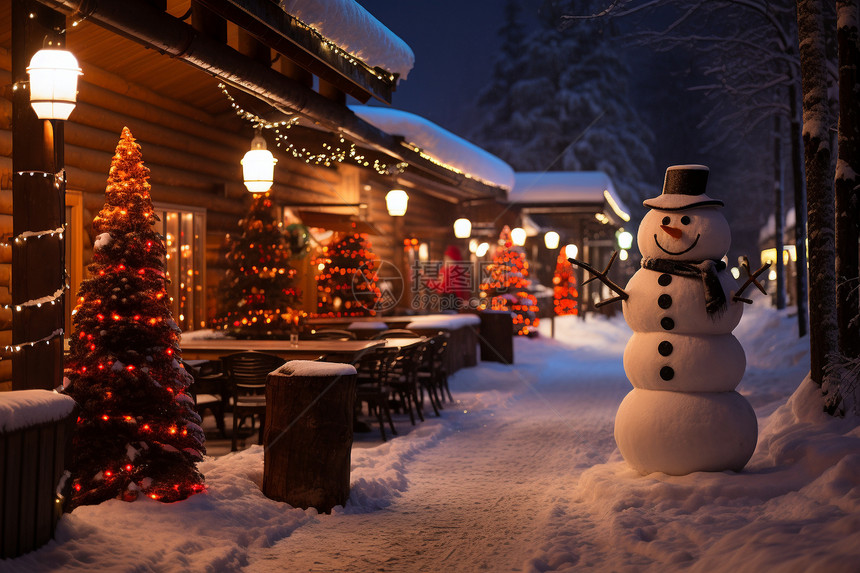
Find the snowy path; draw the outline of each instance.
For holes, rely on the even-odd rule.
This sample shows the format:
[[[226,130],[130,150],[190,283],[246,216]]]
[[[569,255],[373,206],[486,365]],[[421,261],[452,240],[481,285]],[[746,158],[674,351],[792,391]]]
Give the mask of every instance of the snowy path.
[[[567,503],[563,491],[576,482],[583,468],[606,461],[606,451],[612,451],[612,416],[628,388],[616,356],[597,362],[572,349],[553,344],[518,341],[515,372],[488,364],[478,369],[498,372],[463,372],[451,381],[458,390],[479,391],[478,398],[483,404],[464,404],[458,412],[446,411],[445,428],[433,421],[446,435],[415,459],[406,461],[403,475],[409,483],[389,507],[370,513],[323,515],[272,547],[252,554],[250,571],[271,571],[287,563],[298,571],[521,571],[545,534],[552,507]],[[463,393],[457,396],[466,401],[469,394]],[[481,392],[487,386],[495,390]]]

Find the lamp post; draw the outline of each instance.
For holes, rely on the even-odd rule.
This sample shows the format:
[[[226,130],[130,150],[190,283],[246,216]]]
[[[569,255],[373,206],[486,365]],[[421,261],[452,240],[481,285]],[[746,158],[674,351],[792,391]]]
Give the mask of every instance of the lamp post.
[[[258,128],[255,136],[252,140],[251,149],[246,153],[241,161],[244,183],[250,193],[264,193],[271,189],[274,177],[274,166],[278,161],[266,147],[266,142],[262,135],[262,130]]]

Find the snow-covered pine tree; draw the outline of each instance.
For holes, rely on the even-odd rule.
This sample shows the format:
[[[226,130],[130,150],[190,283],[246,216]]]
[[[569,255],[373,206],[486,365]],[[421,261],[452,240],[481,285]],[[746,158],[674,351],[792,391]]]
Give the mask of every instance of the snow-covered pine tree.
[[[81,283],[74,316],[75,334],[70,341],[70,355],[67,363],[68,393],[81,407],[74,435],[71,464],[72,484],[71,507],[99,503],[115,497],[130,501],[142,495],[167,502],[183,499],[203,489],[203,478],[194,465],[202,459],[204,437],[192,399],[185,391],[193,380],[180,363],[180,330],[172,318],[166,288],[165,245],[153,226],[157,219],[150,199],[149,169],[144,166],[141,151],[128,128],[124,128],[111,164],[106,191],[106,202],[92,224],[97,235],[89,278]]]
[[[334,244],[324,247],[320,255],[311,263],[319,270],[316,276],[318,293],[317,315],[329,317],[351,317],[372,316],[376,314],[376,308],[381,292],[376,283],[376,275],[379,262],[366,235],[358,233],[349,233]]]
[[[561,14],[565,13],[567,2],[545,3],[541,27],[524,40],[518,40],[510,28],[515,20],[515,9],[509,0],[508,11],[509,17],[501,31],[504,42],[490,84],[479,96],[479,105],[484,117],[474,136],[477,143],[521,171],[562,170],[602,170],[610,176],[627,204],[636,205],[653,190],[650,183],[655,177],[652,154],[653,136],[650,130],[639,118],[627,95],[627,82],[630,72],[613,40],[611,33],[592,22],[588,25],[576,25],[564,31],[558,29]]]
[[[557,263],[553,279],[553,287],[554,311],[557,316],[578,314],[577,304],[578,292],[576,286],[576,280],[573,268],[571,264],[568,260],[564,249],[561,249],[557,259]]]
[[[291,253],[287,240],[279,225],[276,209],[269,193],[253,194],[248,214],[239,222],[241,234],[229,236],[230,250],[227,256],[229,267],[219,288],[219,313],[215,325],[230,331],[233,335],[245,338],[263,338],[275,336],[285,336],[296,323],[303,313],[299,308],[299,296],[293,285],[293,278],[296,271],[289,264]]]
[[[482,303],[480,310],[487,309],[501,311],[509,311],[513,313],[513,333],[517,335],[527,335],[536,330],[539,322],[537,315],[538,308],[536,297],[527,291],[531,283],[528,277],[528,265],[521,248],[513,245],[509,227],[505,226],[502,231],[493,258],[493,262],[482,269],[480,286]]]

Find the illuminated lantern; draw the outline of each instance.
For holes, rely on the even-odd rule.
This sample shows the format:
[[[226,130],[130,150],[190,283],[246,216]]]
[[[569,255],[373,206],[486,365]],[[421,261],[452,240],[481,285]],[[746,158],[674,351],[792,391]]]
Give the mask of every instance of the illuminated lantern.
[[[487,253],[489,249],[489,243],[485,242],[479,245],[476,250],[476,256],[481,257],[485,256]]]
[[[544,235],[545,246],[549,249],[554,249],[558,247],[560,239],[559,233],[553,231],[549,231]]]
[[[524,246],[526,239],[526,231],[522,228],[517,227],[510,231],[510,235],[512,243],[517,246]]]
[[[246,153],[241,161],[243,168],[244,183],[249,192],[254,193],[263,193],[269,190],[273,183],[274,166],[277,162],[272,153],[267,150],[265,140],[262,136],[259,129],[252,141],[250,150]]]
[[[469,243],[469,251],[472,253],[476,253],[477,249],[479,245],[479,241],[476,239],[471,239]]]
[[[617,239],[618,245],[620,249],[627,250],[631,248],[633,243],[633,235],[629,232],[622,229],[617,234]]]
[[[574,244],[569,244],[565,246],[565,254],[567,258],[576,258],[578,251],[578,247]]]
[[[75,57],[69,51],[57,49],[43,49],[34,54],[27,69],[30,80],[30,97],[31,105],[39,119],[53,119],[66,120],[76,105],[77,85],[78,77],[83,73]]]
[[[455,237],[461,239],[469,238],[471,233],[471,223],[469,219],[465,218],[459,218],[453,223]]]
[[[400,189],[393,189],[386,194],[386,204],[388,212],[390,216],[404,216],[407,210],[408,194],[404,191]]]

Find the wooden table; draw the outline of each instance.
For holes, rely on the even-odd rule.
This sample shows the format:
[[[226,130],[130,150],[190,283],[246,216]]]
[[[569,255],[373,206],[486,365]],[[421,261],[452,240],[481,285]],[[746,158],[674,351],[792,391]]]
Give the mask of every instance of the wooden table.
[[[299,340],[295,347],[289,340],[250,340],[213,339],[209,340],[189,340],[181,343],[183,359],[216,360],[225,355],[252,350],[277,355],[287,360],[306,359],[316,359],[324,355],[328,361],[351,362],[363,352],[371,348],[384,345],[386,341],[382,340]]]

